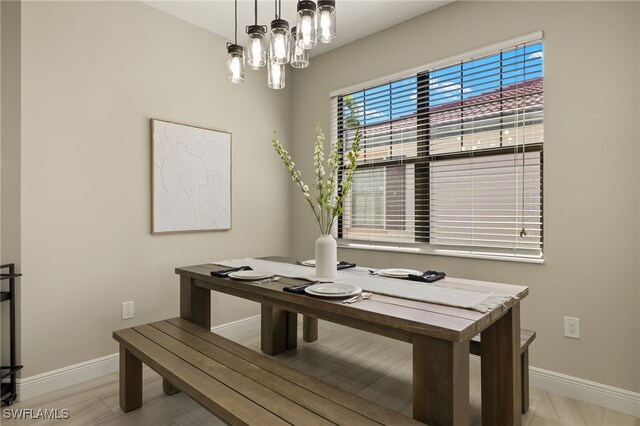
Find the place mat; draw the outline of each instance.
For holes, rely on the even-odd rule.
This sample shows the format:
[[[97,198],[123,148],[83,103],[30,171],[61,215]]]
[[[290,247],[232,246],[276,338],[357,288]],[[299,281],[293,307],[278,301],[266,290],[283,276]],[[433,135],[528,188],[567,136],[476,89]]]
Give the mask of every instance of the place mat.
[[[486,292],[463,289],[442,284],[418,282],[369,274],[366,268],[356,267],[345,270],[337,271],[337,278],[333,281],[337,283],[349,284],[359,287],[364,291],[395,297],[475,310],[483,313],[488,312],[512,300],[514,296],[496,292]],[[315,280],[314,269],[300,265],[249,258],[216,261],[212,263],[219,265],[230,267],[249,266],[256,270],[268,271],[284,277]]]
[[[449,306],[475,310],[484,313],[488,312],[512,300],[512,295],[493,292],[486,292],[456,288],[443,284],[429,283],[369,274],[368,271],[356,270],[357,274],[347,277],[339,275],[339,282],[360,286],[365,291],[413,300],[421,301]]]

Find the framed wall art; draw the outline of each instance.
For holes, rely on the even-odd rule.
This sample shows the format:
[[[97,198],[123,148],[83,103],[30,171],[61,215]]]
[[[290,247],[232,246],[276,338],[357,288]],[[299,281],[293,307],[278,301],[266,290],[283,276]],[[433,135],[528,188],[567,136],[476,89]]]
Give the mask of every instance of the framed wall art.
[[[152,168],[152,234],[179,232],[230,230],[231,226],[231,137],[230,133],[152,119],[151,124]]]

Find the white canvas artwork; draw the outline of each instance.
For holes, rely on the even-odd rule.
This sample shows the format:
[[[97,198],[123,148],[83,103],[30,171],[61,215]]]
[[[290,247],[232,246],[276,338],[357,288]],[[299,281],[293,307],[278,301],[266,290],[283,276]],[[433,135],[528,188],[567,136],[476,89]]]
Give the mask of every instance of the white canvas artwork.
[[[152,151],[153,161],[152,180],[153,190],[152,233],[156,233],[194,231],[225,230],[231,229],[231,133],[216,131],[167,122],[153,119],[152,124]]]

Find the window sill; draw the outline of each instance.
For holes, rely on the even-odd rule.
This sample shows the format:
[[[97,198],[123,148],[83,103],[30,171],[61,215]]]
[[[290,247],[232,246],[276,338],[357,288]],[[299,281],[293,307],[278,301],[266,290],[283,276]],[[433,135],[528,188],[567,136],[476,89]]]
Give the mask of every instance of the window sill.
[[[451,250],[443,249],[432,249],[412,247],[393,246],[348,242],[337,240],[338,248],[345,249],[351,249],[371,251],[394,252],[399,253],[444,256],[466,258],[526,263],[540,264],[544,264],[544,258],[540,257],[533,257],[509,255],[501,253],[489,253]]]

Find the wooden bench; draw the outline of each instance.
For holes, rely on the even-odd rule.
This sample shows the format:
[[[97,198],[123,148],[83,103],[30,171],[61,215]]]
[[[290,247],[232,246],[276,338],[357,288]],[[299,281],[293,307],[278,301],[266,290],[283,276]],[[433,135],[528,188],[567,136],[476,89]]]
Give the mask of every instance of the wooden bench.
[[[529,346],[536,337],[535,331],[523,329],[522,328],[520,333],[521,341],[520,345],[521,353],[521,410],[524,415],[527,412],[529,407],[529,369],[528,350]],[[480,335],[476,335],[470,342],[470,353],[480,356],[481,352],[481,346]]]
[[[125,413],[142,406],[142,363],[148,365],[171,384],[164,391],[171,394],[181,390],[209,411],[228,423],[236,425],[274,425],[287,424],[310,425],[338,424],[351,425],[423,425],[421,423],[294,369],[180,318],[166,320],[113,332],[113,338],[120,343],[120,406]]]

